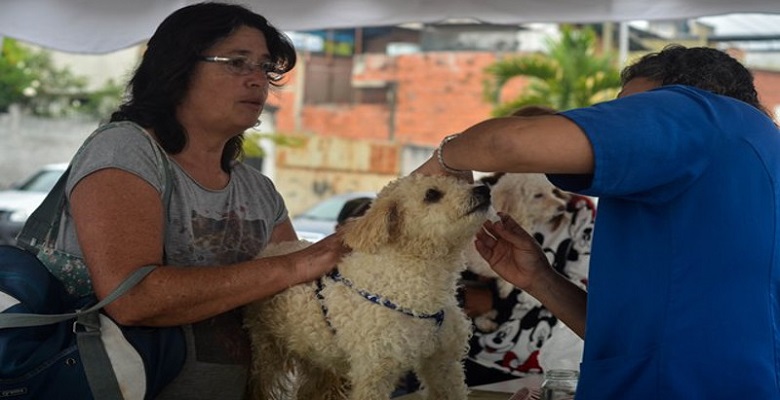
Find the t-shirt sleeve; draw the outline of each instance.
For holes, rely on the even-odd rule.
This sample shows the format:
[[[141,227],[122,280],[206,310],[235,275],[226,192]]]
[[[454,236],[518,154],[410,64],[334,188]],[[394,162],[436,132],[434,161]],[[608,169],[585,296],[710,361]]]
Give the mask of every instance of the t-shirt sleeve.
[[[251,196],[260,203],[260,207],[266,209],[273,217],[272,228],[285,221],[288,217],[288,211],[286,205],[282,196],[271,179],[257,170],[242,163],[238,163],[234,169],[236,179],[241,179]]]
[[[588,107],[560,113],[579,126],[589,138],[594,154],[594,175],[548,175],[549,179],[557,186],[567,190],[594,196],[608,196],[647,201],[663,201],[678,194],[705,169],[709,161],[710,135],[719,134],[715,124],[717,117],[706,97],[701,91],[683,86],[669,86]]]
[[[107,168],[115,168],[135,174],[153,186],[158,192],[162,193],[164,188],[165,180],[162,158],[162,152],[148,135],[137,125],[127,122],[108,124],[98,129],[92,136],[88,144],[79,151],[73,160],[69,177],[66,187],[66,192],[68,196],[80,180],[92,173]]]
[[[281,194],[278,192],[273,183],[269,178],[263,175],[261,178],[268,182],[266,183],[270,186],[268,191],[271,193],[271,197],[273,200],[273,208],[275,212],[276,217],[275,218],[274,227],[288,219],[288,211],[285,203]]]

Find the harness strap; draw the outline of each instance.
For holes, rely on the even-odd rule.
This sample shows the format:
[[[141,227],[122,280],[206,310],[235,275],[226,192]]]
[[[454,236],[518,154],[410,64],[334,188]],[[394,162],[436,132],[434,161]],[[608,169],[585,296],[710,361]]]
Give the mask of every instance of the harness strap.
[[[320,277],[316,282],[317,288],[315,294],[321,306],[322,311],[326,322],[331,330],[335,335],[335,329],[332,324],[330,319],[328,316],[328,310],[322,291],[324,286],[323,281],[324,277]]]
[[[323,280],[326,276],[336,282],[339,282],[352,289],[366,299],[374,303],[402,313],[409,316],[424,319],[433,319],[438,327],[441,327],[444,319],[444,309],[432,314],[426,313],[419,313],[414,310],[399,306],[380,295],[374,294],[362,289],[356,288],[350,280],[344,277],[336,270],[317,280],[317,288],[315,293],[319,301],[326,321],[333,332],[335,333],[335,329],[332,325],[328,313],[328,309],[324,297],[321,293],[324,287]]]

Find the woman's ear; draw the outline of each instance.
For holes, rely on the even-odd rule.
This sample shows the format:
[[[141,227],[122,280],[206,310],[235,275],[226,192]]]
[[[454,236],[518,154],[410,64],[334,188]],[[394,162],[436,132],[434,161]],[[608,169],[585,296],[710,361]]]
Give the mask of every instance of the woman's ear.
[[[348,221],[343,227],[344,233],[344,243],[351,248],[355,250],[371,253],[376,252],[380,246],[387,244],[393,241],[398,233],[401,221],[400,213],[396,202],[388,200],[378,200],[369,208],[365,215]]]

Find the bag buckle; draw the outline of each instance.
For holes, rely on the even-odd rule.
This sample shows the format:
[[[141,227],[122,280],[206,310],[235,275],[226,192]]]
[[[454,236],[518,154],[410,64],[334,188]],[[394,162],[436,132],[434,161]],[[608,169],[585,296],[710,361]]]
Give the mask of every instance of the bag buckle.
[[[81,309],[76,311],[77,316],[72,328],[73,333],[86,332],[93,332],[100,331],[101,327],[99,317],[99,311],[85,312]],[[80,330],[79,326],[83,327]]]

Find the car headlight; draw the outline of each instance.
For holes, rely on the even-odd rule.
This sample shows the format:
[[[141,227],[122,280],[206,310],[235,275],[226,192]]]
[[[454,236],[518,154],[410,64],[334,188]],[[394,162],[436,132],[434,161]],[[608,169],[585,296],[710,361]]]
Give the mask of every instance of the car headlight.
[[[18,210],[10,213],[8,219],[13,222],[25,222],[29,216],[27,212],[22,210]]]

